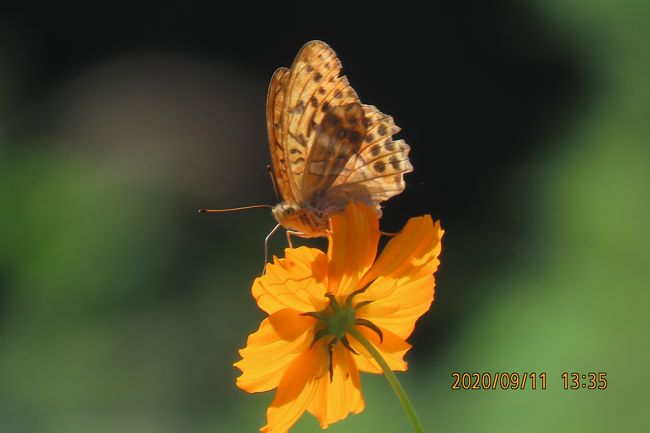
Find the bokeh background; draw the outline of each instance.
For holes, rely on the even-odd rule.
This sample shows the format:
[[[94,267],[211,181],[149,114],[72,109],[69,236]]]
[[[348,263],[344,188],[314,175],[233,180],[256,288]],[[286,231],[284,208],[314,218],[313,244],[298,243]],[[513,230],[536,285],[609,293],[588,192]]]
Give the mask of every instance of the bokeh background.
[[[415,172],[407,176],[407,191],[387,203],[382,225],[388,231],[400,228],[408,217],[428,213],[441,220],[446,231],[434,305],[413,333],[409,372],[400,375],[429,432],[606,432],[647,430],[650,351],[648,346],[650,179],[650,2],[636,0],[475,1],[416,4],[289,2],[196,6],[104,6],[3,9],[0,18],[0,433],[253,432],[262,425],[271,394],[248,395],[235,387],[237,352],[263,316],[250,297],[250,284],[263,265],[263,239],[275,223],[265,209],[218,216],[198,215],[195,209],[275,202],[265,167],[269,161],[264,118],[267,81],[276,67],[289,65],[302,44],[311,39],[325,39],[338,53],[351,82],[363,100],[394,116],[411,148]],[[331,432],[404,432],[409,426],[384,378],[366,375],[362,378],[367,410],[330,427]],[[451,391],[452,371],[548,372],[548,389],[543,391]],[[609,386],[605,391],[564,391],[560,376],[563,371],[606,372]],[[292,431],[319,431],[316,420],[307,414]],[[285,243],[281,234],[270,245],[279,255]]]

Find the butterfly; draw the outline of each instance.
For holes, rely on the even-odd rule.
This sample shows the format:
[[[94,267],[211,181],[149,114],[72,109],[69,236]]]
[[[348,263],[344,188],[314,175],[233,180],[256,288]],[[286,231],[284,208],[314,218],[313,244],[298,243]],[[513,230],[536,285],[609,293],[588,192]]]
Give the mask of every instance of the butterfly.
[[[392,136],[400,131],[391,117],[380,112],[376,107],[363,104],[345,76],[339,76],[342,65],[333,49],[323,42],[316,40],[303,45],[290,68],[279,68],[273,74],[268,91],[266,116],[272,178],[282,201],[271,209],[275,219],[292,233],[302,237],[319,237],[327,235],[329,218],[345,209],[350,201],[364,202],[381,216],[380,203],[403,191],[405,187],[403,175],[414,170],[408,158],[410,147],[402,140],[393,140]]]

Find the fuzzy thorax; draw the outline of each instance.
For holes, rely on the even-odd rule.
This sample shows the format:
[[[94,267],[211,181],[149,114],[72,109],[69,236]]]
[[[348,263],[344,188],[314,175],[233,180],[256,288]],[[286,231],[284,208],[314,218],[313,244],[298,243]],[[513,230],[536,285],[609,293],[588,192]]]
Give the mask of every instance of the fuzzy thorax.
[[[272,208],[273,215],[279,224],[288,229],[294,231],[299,232],[301,237],[322,237],[327,236],[328,220],[324,214],[313,209],[282,202]]]

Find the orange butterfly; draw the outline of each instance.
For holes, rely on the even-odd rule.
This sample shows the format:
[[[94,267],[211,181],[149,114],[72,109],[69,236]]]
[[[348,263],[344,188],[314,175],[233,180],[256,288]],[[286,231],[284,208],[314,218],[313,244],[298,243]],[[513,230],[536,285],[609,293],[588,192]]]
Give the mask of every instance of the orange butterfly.
[[[267,126],[273,178],[283,201],[271,209],[278,223],[301,237],[313,237],[326,236],[329,218],[345,209],[350,201],[360,201],[375,209],[381,217],[380,203],[403,191],[405,187],[403,175],[413,170],[408,158],[409,146],[402,140],[393,141],[392,136],[400,130],[393,122],[392,117],[383,114],[373,106],[362,104],[345,76],[339,77],[341,64],[334,51],[323,41],[311,41],[303,46],[290,69],[280,67],[272,77],[267,98]]]
[[[278,68],[272,77],[267,96],[267,128],[272,166],[272,178],[282,201],[271,209],[278,224],[266,239],[281,225],[288,229],[287,233],[305,237],[327,236],[329,217],[344,210],[350,201],[360,201],[373,208],[381,216],[380,203],[403,191],[405,187],[403,175],[413,169],[408,157],[409,147],[402,139],[393,141],[392,136],[401,130],[393,123],[392,117],[382,113],[373,106],[362,104],[345,76],[339,77],[341,64],[334,51],[323,41],[311,41],[303,46],[290,69]],[[217,210],[202,209],[201,212],[223,212],[269,206],[258,205],[241,208]]]

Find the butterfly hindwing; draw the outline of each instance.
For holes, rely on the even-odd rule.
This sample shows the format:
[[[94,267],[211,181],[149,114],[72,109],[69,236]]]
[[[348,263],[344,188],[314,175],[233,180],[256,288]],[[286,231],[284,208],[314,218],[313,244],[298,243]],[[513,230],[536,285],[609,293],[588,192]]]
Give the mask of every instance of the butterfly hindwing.
[[[366,202],[369,206],[374,206],[379,212],[379,204],[404,190],[405,186],[403,175],[413,169],[408,157],[410,147],[402,140],[393,140],[392,135],[400,131],[391,117],[382,113],[373,106],[363,105],[366,118],[367,129],[362,146],[357,156],[351,159],[346,166],[341,175],[330,189],[329,194],[332,198],[339,196],[347,197],[351,200],[358,200]]]

